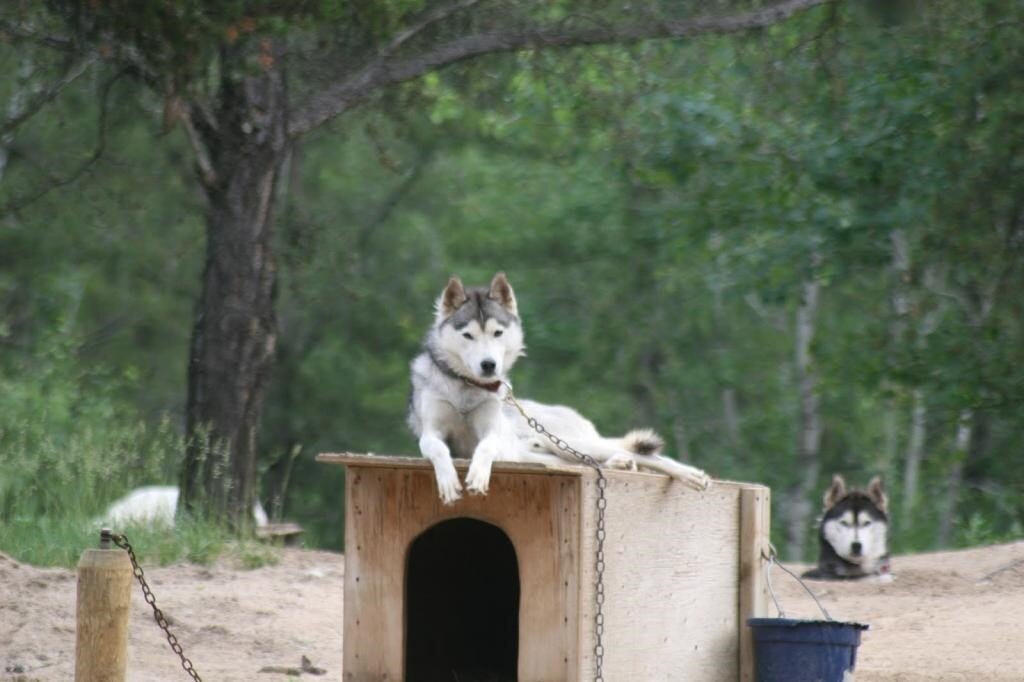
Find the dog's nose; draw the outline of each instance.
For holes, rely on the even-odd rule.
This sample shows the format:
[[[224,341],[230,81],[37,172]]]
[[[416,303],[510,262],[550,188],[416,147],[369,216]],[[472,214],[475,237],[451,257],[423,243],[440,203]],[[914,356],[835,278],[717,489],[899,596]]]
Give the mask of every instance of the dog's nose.
[[[496,364],[494,360],[487,359],[480,362],[482,372],[485,376],[489,376],[493,374],[496,368]]]
[[[862,551],[862,544],[859,542],[853,542],[851,545],[851,551],[854,556],[859,556]]]

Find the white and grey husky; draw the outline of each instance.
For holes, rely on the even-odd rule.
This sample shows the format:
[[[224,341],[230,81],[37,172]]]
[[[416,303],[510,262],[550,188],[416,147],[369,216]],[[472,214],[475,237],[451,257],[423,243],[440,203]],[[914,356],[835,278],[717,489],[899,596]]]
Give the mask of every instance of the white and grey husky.
[[[826,580],[853,580],[871,578],[887,581],[892,579],[888,546],[888,500],[880,478],[876,476],[870,481],[866,490],[848,489],[843,477],[836,473],[823,498],[824,508],[819,524],[819,559],[816,567],[804,573],[803,577]]]
[[[421,454],[432,462],[441,499],[449,505],[459,498],[463,489],[451,457],[472,458],[465,480],[467,492],[486,495],[493,462],[502,461],[564,464],[569,457],[531,428],[515,408],[504,401],[508,390],[507,375],[518,358],[524,354],[524,337],[514,292],[504,273],[496,273],[488,288],[465,288],[459,278],[453,275],[436,303],[436,318],[424,342],[423,352],[412,361],[412,386],[408,422],[418,441]],[[651,430],[637,430],[618,438],[602,437],[593,424],[571,408],[520,400],[521,406],[547,430],[606,466],[633,469],[640,467],[666,473],[699,491],[707,488],[711,480],[704,472],[659,454],[664,442]]]

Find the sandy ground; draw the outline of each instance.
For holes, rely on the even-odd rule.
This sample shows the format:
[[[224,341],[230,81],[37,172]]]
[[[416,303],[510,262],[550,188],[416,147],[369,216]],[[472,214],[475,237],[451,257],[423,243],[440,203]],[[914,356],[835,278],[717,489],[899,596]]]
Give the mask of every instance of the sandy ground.
[[[893,563],[896,579],[891,584],[811,583],[833,616],[872,624],[859,650],[857,682],[911,682],[944,680],[1018,682],[1024,679],[1024,541],[1013,544],[953,552],[896,557]],[[182,565],[147,570],[154,592],[197,669],[207,681],[285,680],[284,674],[258,674],[264,666],[299,666],[302,655],[327,672],[323,676],[301,675],[308,680],[341,680],[343,557],[337,554],[304,550],[283,550],[278,565],[242,571],[228,559],[210,567]],[[28,567],[0,554],[0,680],[69,680],[73,678],[75,579],[74,571]],[[133,597],[128,679],[135,681],[188,680],[153,621],[147,607],[136,591]],[[814,616],[814,605],[795,582],[775,569],[773,582],[787,615]]]
[[[858,652],[856,682],[918,682],[929,681],[1000,682],[1024,682],[1024,541],[1011,544],[966,550],[895,557],[893,561],[894,581],[888,584],[808,582],[833,618],[870,624]],[[779,570],[772,570],[773,582],[786,614],[814,618],[816,606],[798,584]]]

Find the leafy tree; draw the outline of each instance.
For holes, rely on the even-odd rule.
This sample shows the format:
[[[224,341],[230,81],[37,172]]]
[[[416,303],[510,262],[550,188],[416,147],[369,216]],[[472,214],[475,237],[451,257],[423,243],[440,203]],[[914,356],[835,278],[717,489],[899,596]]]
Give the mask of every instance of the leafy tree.
[[[876,5],[838,4],[741,36],[601,45],[575,51],[523,51],[458,64],[376,93],[360,106],[289,142],[277,175],[270,249],[275,256],[274,381],[268,386],[258,469],[265,497],[304,524],[313,544],[338,546],[342,471],[314,463],[317,450],[410,452],[414,445],[402,425],[409,368],[438,290],[452,270],[480,282],[499,268],[509,270],[523,309],[530,355],[515,368],[517,391],[549,401],[572,403],[609,433],[648,423],[668,437],[669,449],[722,477],[764,481],[774,489],[777,543],[790,557],[808,556],[820,492],[834,470],[860,482],[882,473],[893,497],[896,551],[1021,536],[1021,332],[1020,146],[1022,37],[1019,8],[1002,3],[936,2],[902,16],[880,13]],[[0,433],[0,452],[30,452],[16,439],[84,424],[93,435],[109,420],[110,450],[132,452],[127,425],[186,415],[184,375],[167,357],[184,356],[189,339],[180,322],[200,292],[207,192],[195,193],[194,151],[177,108],[128,72],[106,87],[119,66],[102,61],[83,71],[5,137],[6,162],[0,198],[0,380],[5,395],[28,397],[7,431]],[[281,42],[290,103],[300,103],[333,75],[316,65],[338,41],[291,45],[328,24],[311,13],[268,29],[242,26],[231,44],[259,52],[262,37]],[[15,112],[66,74],[63,52],[23,41],[1,52],[0,102]],[[29,488],[44,468],[15,462],[20,484],[0,491]],[[210,66],[205,91],[213,110],[221,97],[218,67]],[[66,17],[31,25],[54,41],[67,29]],[[65,376],[59,390],[29,390],[35,377]],[[813,326],[797,362],[800,311]],[[805,426],[817,423],[817,448],[800,448]],[[37,500],[0,501],[2,509],[31,509]],[[812,316],[804,295],[809,285],[818,292]],[[26,205],[41,189],[74,179]],[[66,350],[61,360],[44,350],[55,344]],[[264,73],[257,59],[246,77]],[[90,453],[109,446],[88,439]]]
[[[128,0],[101,4],[70,0],[53,4],[53,10],[12,8],[2,27],[11,39],[38,43],[67,53],[65,73],[10,121],[15,127],[42,101],[94,61],[108,61],[116,71],[100,94],[104,100],[122,74],[135,78],[162,100],[165,123],[183,126],[193,152],[196,176],[206,205],[207,256],[191,339],[186,427],[191,439],[182,475],[184,505],[241,520],[253,501],[259,428],[277,340],[277,323],[273,300],[278,278],[273,238],[277,198],[295,141],[386,89],[451,64],[488,54],[734,32],[768,26],[826,0],[790,0],[729,16],[676,17],[655,6],[636,11],[615,4],[587,6],[586,16],[576,16],[571,5],[540,3],[481,3],[471,0],[429,4],[403,0],[380,3],[307,2],[290,4],[255,2],[157,4]],[[227,448],[225,466],[200,456],[215,449],[212,444]]]

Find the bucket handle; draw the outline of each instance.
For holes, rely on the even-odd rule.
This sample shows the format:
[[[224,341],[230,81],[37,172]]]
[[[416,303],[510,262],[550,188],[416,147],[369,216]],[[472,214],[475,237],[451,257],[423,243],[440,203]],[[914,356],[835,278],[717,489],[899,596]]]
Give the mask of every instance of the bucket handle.
[[[779,562],[777,553],[773,544],[769,543],[769,553],[766,557],[762,552],[762,559],[767,561],[768,565],[764,575],[770,595],[781,618],[785,618],[786,616],[774,591],[771,580],[771,569],[773,565],[778,567],[797,581],[811,597],[823,615],[826,621],[833,621],[833,619],[807,584],[798,576]]]

